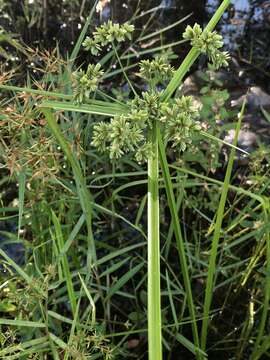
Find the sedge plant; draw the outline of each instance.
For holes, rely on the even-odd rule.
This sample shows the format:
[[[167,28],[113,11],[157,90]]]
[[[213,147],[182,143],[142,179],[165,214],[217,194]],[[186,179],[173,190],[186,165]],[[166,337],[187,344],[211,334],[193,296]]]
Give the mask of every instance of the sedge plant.
[[[216,69],[228,65],[229,55],[221,50],[223,44],[222,37],[213,30],[215,26],[230,3],[230,0],[224,0],[204,30],[197,24],[187,27],[183,36],[185,40],[190,41],[192,48],[178,69],[174,69],[169,63],[168,54],[164,53],[151,60],[141,60],[138,75],[144,83],[146,90],[137,93],[126,73],[118,53],[118,44],[131,39],[134,28],[129,22],[122,25],[114,24],[110,21],[98,27],[92,36],[86,38],[82,45],[96,57],[104,47],[110,46],[134,95],[133,99],[124,104],[116,101],[110,102],[94,99],[100,91],[99,86],[106,76],[104,63],[89,64],[86,70],[81,69],[73,73],[72,78],[73,96],[67,95],[48,94],[48,96],[56,96],[68,101],[44,101],[40,106],[53,133],[70,163],[75,174],[78,192],[88,224],[88,266],[94,266],[97,260],[93,233],[91,227],[91,207],[93,200],[89,193],[79,166],[59,128],[52,109],[86,113],[110,117],[110,121],[101,121],[93,125],[91,144],[101,153],[107,154],[113,163],[126,155],[131,154],[137,163],[147,163],[148,203],[148,345],[150,360],[162,360],[162,329],[160,277],[159,197],[160,168],[161,168],[165,184],[179,256],[181,269],[193,331],[194,353],[197,359],[203,359],[207,356],[204,352],[208,324],[208,320],[204,321],[201,344],[199,338],[194,304],[186,256],[186,246],[182,237],[168,164],[165,150],[167,145],[180,154],[193,146],[193,138],[200,134],[206,138],[199,121],[200,108],[191,96],[172,97],[188,71],[200,54],[204,54]],[[70,286],[69,290],[74,316],[76,315],[76,303],[73,289]],[[205,315],[208,319],[212,299],[208,297]],[[58,221],[53,221],[59,229]],[[42,95],[47,96],[44,90]]]
[[[205,54],[216,69],[228,65],[229,54],[220,50],[223,45],[222,37],[212,30],[230,2],[224,1],[204,32],[199,25],[188,26],[183,37],[191,42],[192,50],[176,72],[169,64],[166,55],[161,55],[152,61],[146,60],[141,61],[139,65],[139,76],[146,82],[147,90],[138,96],[125,73],[125,76],[135,96],[133,100],[128,103],[128,111],[122,114],[116,115],[108,122],[103,121],[94,125],[92,143],[101,153],[107,153],[112,162],[129,153],[133,153],[136,161],[140,162],[147,162],[148,174],[148,313],[148,347],[150,360],[162,360],[161,292],[160,287],[160,247],[159,224],[159,144],[168,143],[176,150],[182,152],[192,145],[192,140],[195,133],[200,132],[201,128],[199,121],[199,108],[191,96],[185,96],[169,99],[189,69],[200,53]],[[97,29],[92,37],[87,37],[83,44],[85,48],[95,55],[105,46],[112,44],[122,70],[123,68],[114,43],[130,38],[134,29],[132,25],[127,24],[121,25],[108,22]],[[100,64],[90,64],[85,72],[81,70],[75,74],[74,94],[77,102],[81,103],[89,98],[89,94],[96,90],[99,81],[103,74]],[[181,237],[181,231],[178,227],[176,216],[174,222],[180,245],[180,258],[184,272],[184,278],[193,325],[193,333],[196,350],[196,358],[202,358],[200,347],[190,284],[184,254],[185,249]],[[163,170],[166,174],[166,160],[162,152]],[[164,91],[160,89],[167,81],[168,85]],[[171,192],[171,203],[175,202]]]

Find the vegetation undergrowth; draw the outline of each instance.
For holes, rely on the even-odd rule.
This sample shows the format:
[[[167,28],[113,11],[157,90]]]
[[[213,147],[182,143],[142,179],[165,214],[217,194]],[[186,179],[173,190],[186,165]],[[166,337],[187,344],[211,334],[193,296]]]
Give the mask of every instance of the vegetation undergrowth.
[[[131,51],[138,41],[132,24],[137,17],[121,25],[109,21],[98,27],[90,36],[85,37],[94,12],[90,16],[68,61],[56,58],[50,62],[34,88],[31,79],[24,88],[12,85],[9,72],[3,76],[1,89],[15,96],[1,97],[1,136],[0,154],[4,169],[1,187],[16,183],[17,198],[10,203],[4,191],[2,197],[2,220],[15,226],[15,231],[0,231],[4,239],[1,243],[0,254],[2,258],[1,311],[0,325],[2,330],[0,357],[7,359],[93,359],[129,358],[170,359],[180,355],[198,359],[214,358],[220,352],[227,359],[257,359],[269,355],[268,314],[270,289],[269,277],[270,265],[268,178],[269,167],[261,174],[261,167],[269,163],[269,152],[260,147],[259,168],[250,169],[254,177],[250,188],[239,185],[234,168],[236,154],[246,153],[236,146],[245,108],[244,103],[237,122],[224,106],[229,95],[207,80],[207,75],[228,64],[229,55],[221,50],[224,41],[213,29],[231,1],[224,0],[204,31],[198,24],[187,26],[183,38],[193,46],[177,70],[169,63],[175,57],[166,45],[152,51],[152,59],[139,59],[146,53]],[[183,95],[179,87],[193,64],[202,53],[211,63],[204,75],[206,84],[199,97]],[[219,138],[223,130],[215,125],[218,117],[234,119],[228,126],[235,129],[234,144],[227,144]],[[215,180],[211,174],[220,171],[219,149],[220,145],[229,145],[230,151],[223,181]],[[76,59],[81,45],[95,61],[75,69]],[[15,261],[9,248],[20,245],[24,262]],[[239,307],[229,312],[235,299],[241,299]],[[163,34],[162,29],[153,36]]]

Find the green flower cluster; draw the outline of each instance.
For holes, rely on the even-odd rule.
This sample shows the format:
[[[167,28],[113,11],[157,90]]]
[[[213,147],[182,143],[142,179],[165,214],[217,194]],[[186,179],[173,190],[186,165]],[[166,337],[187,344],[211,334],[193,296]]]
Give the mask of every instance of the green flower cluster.
[[[182,151],[186,150],[187,144],[191,144],[194,131],[200,130],[200,126],[196,119],[198,118],[199,112],[193,103],[193,98],[184,96],[174,100],[170,103],[162,103],[160,100],[160,94],[153,92],[144,92],[141,97],[136,97],[130,104],[130,113],[114,117],[108,122],[101,122],[95,125],[94,124],[92,145],[97,148],[100,152],[108,152],[111,159],[116,159],[128,153],[134,153],[135,159],[139,162],[147,161],[147,159],[151,153],[152,149],[152,145],[148,142],[147,137],[148,130],[152,128],[154,122],[159,121],[165,135],[165,139],[171,142],[173,147]]]
[[[73,74],[74,78],[73,86],[74,98],[77,102],[81,103],[89,98],[90,93],[94,92],[97,88],[98,84],[99,83],[104,72],[101,70],[101,66],[99,63],[95,65],[93,64],[89,64],[87,69],[86,72],[81,69]]]
[[[192,29],[192,27],[188,25],[183,35],[184,38],[191,41],[191,45],[198,49],[202,53],[206,54],[212,63],[215,69],[218,69],[223,66],[228,66],[228,61],[230,58],[228,52],[224,52],[219,49],[223,47],[223,43],[222,36],[215,31],[211,32],[206,30],[203,31],[199,24],[195,23]]]
[[[164,57],[159,57],[152,61],[148,60],[142,60],[140,63],[140,71],[139,76],[146,80],[151,84],[155,85],[162,82],[166,81],[171,78],[174,72],[173,68],[168,62],[164,61]]]
[[[143,141],[144,137],[143,131],[140,123],[132,122],[132,116],[121,115],[111,119],[110,123],[101,122],[98,124],[94,125],[93,137],[92,144],[94,146],[101,152],[109,151],[110,158],[115,159],[119,158],[126,153],[135,151],[139,145]]]
[[[98,55],[102,48],[103,47],[108,45],[114,42],[122,42],[127,39],[131,40],[131,36],[134,30],[134,26],[129,24],[130,23],[125,23],[121,25],[117,23],[113,23],[110,19],[109,21],[99,26],[93,34],[93,37],[87,37],[82,44],[86,50],[91,51],[92,55]]]
[[[149,141],[149,133],[153,127],[153,125],[157,120],[161,128],[164,140],[170,142],[174,150],[183,151],[192,143],[195,133],[201,130],[201,126],[198,121],[199,115],[199,109],[192,97],[188,96],[184,96],[165,102],[161,101],[161,92],[157,91],[159,84],[169,80],[174,71],[173,67],[169,64],[167,54],[163,54],[151,61],[147,60],[140,61],[140,67],[139,76],[146,80],[150,89],[148,92],[144,92],[129,103],[129,113],[116,116],[108,122],[101,122],[94,125],[93,132],[92,145],[102,152],[108,152],[111,159],[117,159],[128,153],[133,153],[138,162],[147,161],[153,150],[152,148],[153,144]],[[227,66],[229,55],[225,52],[219,51],[223,44],[222,37],[215,32],[202,31],[201,27],[196,23],[192,29],[189,25],[184,34],[184,38],[191,40],[192,45],[196,47],[199,51],[206,54],[213,63],[213,67]],[[117,38],[115,34],[120,30],[119,24],[113,25],[110,21],[108,26],[104,25],[102,29],[94,33],[93,42],[88,44],[90,49],[93,44],[96,48],[103,46],[112,41],[116,40],[121,41],[133,31],[133,27],[123,28],[127,30],[127,33],[122,33]],[[117,30],[112,30],[110,36],[108,30],[110,27]]]
[[[194,133],[201,130],[201,125],[197,120],[199,116],[199,108],[195,105],[194,100],[191,96],[182,96],[181,98],[175,99],[174,103],[170,107],[168,106],[164,107],[164,112],[165,116],[161,120],[165,122],[164,136],[166,140],[172,143],[172,147],[180,150],[181,151],[185,151],[188,145],[192,144],[192,141]]]

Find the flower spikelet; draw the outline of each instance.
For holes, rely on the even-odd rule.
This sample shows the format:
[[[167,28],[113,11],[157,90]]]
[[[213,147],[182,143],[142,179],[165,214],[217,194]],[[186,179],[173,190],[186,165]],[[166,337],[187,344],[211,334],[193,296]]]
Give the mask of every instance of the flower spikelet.
[[[81,103],[89,98],[90,94],[96,90],[103,74],[103,71],[101,70],[101,66],[99,63],[95,65],[93,64],[89,64],[86,72],[81,69],[73,74],[74,78],[73,86],[74,94],[74,98],[77,102]]]
[[[123,115],[117,116],[108,123],[102,122],[94,125],[92,145],[96,147],[100,152],[108,151],[111,159],[116,159],[129,152],[134,152],[141,144],[144,140],[143,130],[145,126],[143,120],[140,124],[138,121],[132,121],[132,116],[135,116],[135,119],[139,120],[138,114],[134,113],[128,116]]]
[[[185,151],[188,145],[192,143],[194,132],[199,131],[201,128],[200,124],[197,120],[199,116],[199,109],[194,104],[194,99],[190,96],[183,96],[175,100],[173,104],[169,105],[163,105],[163,115],[161,119],[165,124],[164,135],[166,140],[172,143],[172,147],[181,151]]]
[[[183,35],[184,39],[190,40],[192,46],[194,47],[202,53],[206,54],[209,59],[212,63],[215,69],[217,69],[223,66],[228,66],[228,62],[230,58],[228,52],[224,52],[219,49],[223,47],[223,41],[222,36],[215,31],[211,32],[206,30],[203,31],[199,24],[195,23],[193,29],[189,24],[187,27]]]
[[[118,42],[119,43],[124,41],[127,39],[131,40],[132,34],[134,30],[134,26],[128,23],[127,22],[121,25],[117,23],[113,23],[110,19],[109,21],[96,28],[96,31],[94,32],[92,37],[87,37],[83,43],[84,48],[92,53],[92,55],[98,55],[102,48],[103,47],[108,45],[114,42]]]
[[[154,85],[158,84],[170,79],[173,75],[174,71],[173,67],[167,62],[165,60],[163,57],[159,57],[152,61],[148,60],[142,60],[139,65],[140,65],[140,70],[139,75],[150,83],[154,83]]]

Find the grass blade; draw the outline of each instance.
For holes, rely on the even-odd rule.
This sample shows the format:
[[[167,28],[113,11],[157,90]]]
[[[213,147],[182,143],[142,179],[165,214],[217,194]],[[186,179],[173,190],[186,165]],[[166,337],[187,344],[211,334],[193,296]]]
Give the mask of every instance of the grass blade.
[[[62,94],[63,93],[54,92],[43,90],[34,89],[27,87],[20,87],[8,85],[2,85],[1,83],[0,88],[1,89],[8,91],[24,93],[24,92],[27,93],[44,96],[47,97],[51,97],[69,100],[72,99],[72,95]]]
[[[44,101],[38,106],[41,108],[51,108],[49,109],[68,111],[84,113],[90,114],[107,116],[112,117],[121,114],[126,111],[126,108],[120,107],[118,104],[118,107],[114,106],[113,106],[109,103],[104,102],[103,105],[94,105],[88,104],[90,105],[83,104],[77,105],[72,102],[66,102],[48,101]]]
[[[87,187],[79,164],[67,142],[65,138],[64,138],[51,110],[44,108],[42,110],[47,120],[49,126],[52,132],[56,138],[71,165],[73,171],[79,197],[82,209],[85,216],[88,234],[87,238],[88,242],[87,264],[89,265],[96,261],[96,251],[95,244],[92,231],[92,207],[91,203],[92,201],[92,197]]]
[[[79,53],[81,46],[82,42],[83,42],[88,29],[92,20],[93,16],[95,12],[96,6],[98,2],[98,0],[96,0],[92,7],[92,8],[89,15],[86,20],[86,21],[74,47],[70,57],[70,61],[69,64],[70,68],[72,68],[75,60],[77,57]]]
[[[134,250],[138,248],[143,247],[146,245],[146,242],[143,242],[138,244],[132,245],[129,246],[111,253],[97,260],[97,262],[95,265],[99,266],[110,261],[111,260],[117,257],[125,254]]]
[[[94,300],[89,291],[86,284],[82,278],[80,274],[78,274],[81,282],[82,283],[82,287],[88,299],[91,306],[91,325],[94,329],[94,327],[96,323],[96,308]]]
[[[182,345],[186,348],[192,353],[193,353],[195,356],[197,352],[198,353],[204,358],[208,357],[207,356],[205,352],[204,352],[199,348],[195,347],[193,343],[188,340],[187,338],[182,335],[178,333],[174,334],[174,333],[168,330],[166,330],[173,338],[174,336],[176,340]]]
[[[270,295],[270,234],[268,230],[265,231],[266,251],[266,271],[265,269],[266,275],[265,282],[264,295],[264,299],[262,307],[262,313],[258,329],[258,333],[256,339],[253,349],[253,352],[251,358],[253,360],[257,360],[260,358],[260,354],[262,354],[261,349],[265,347],[265,340],[263,339],[263,335],[267,319],[269,309]],[[270,202],[267,198],[267,206],[264,210],[264,215],[265,223],[268,224],[270,223]],[[269,348],[269,337],[267,337],[267,345]],[[262,343],[260,347],[261,341]]]
[[[38,322],[26,321],[20,320],[16,320],[6,319],[0,318],[0,325],[7,325],[19,327],[24,327],[41,328],[46,328],[46,324]]]
[[[74,315],[75,315],[76,309],[76,298],[73,285],[71,274],[70,272],[68,259],[66,253],[63,253],[61,257],[62,266],[68,293],[70,303],[73,314]],[[52,219],[54,226],[56,239],[58,244],[59,252],[62,252],[65,244],[60,222],[55,213],[52,210]]]
[[[164,180],[168,203],[172,220],[177,246],[181,271],[183,278],[187,299],[191,320],[194,343],[197,348],[199,348],[199,338],[196,320],[196,316],[192,293],[190,280],[187,262],[185,254],[186,254],[186,249],[181,230],[179,221],[176,203],[173,191],[173,188],[168,165],[166,157],[165,148],[161,138],[161,134],[159,134],[159,149],[160,161]],[[200,356],[197,351],[197,357],[199,360]]]
[[[134,277],[137,272],[139,272],[144,265],[144,263],[140,263],[129,271],[119,279],[117,281],[114,285],[111,286],[106,297],[105,301],[107,301],[125,285],[130,279]]]
[[[85,221],[85,217],[84,214],[82,214],[72,231],[70,233],[67,240],[62,248],[59,253],[59,258],[66,254],[66,253],[72,244],[72,243],[79,232]]]
[[[17,355],[19,359],[20,356],[22,351],[28,349],[29,347],[32,351],[32,348],[39,345],[43,345],[48,340],[48,336],[45,336],[32,340],[24,342],[21,342],[20,344],[13,346],[9,346],[5,348],[0,350],[0,358],[3,359],[4,359],[4,355],[7,359],[8,355],[13,353],[18,352],[16,355]]]
[[[18,228],[18,232],[17,237],[19,241],[20,236],[20,232],[22,225],[22,221],[24,205],[25,188],[26,182],[26,176],[24,172],[22,171],[21,171],[18,176],[19,190],[19,213]]]
[[[8,264],[14,268],[14,269],[29,285],[33,286],[32,282],[32,278],[18,265],[17,265],[15,261],[8,256],[5,251],[3,251],[0,247],[0,256],[4,258],[8,263]],[[35,290],[41,295],[44,297],[47,295],[45,293],[40,287],[34,286]],[[1,321],[0,323],[1,325]]]
[[[201,337],[201,344],[202,350],[205,350],[207,337],[208,328],[209,320],[209,315],[212,299],[212,295],[214,287],[214,277],[216,269],[216,260],[223,219],[226,201],[229,188],[231,175],[234,161],[235,152],[235,148],[232,148],[231,151],[227,167],[221,195],[217,212],[215,227],[211,248],[206,286],[204,305],[203,312],[203,317]],[[239,118],[236,129],[233,145],[236,147],[240,130],[242,118],[244,114],[245,106],[245,101],[244,101]]]
[[[142,37],[140,37],[135,41],[137,42],[146,40],[156,36],[160,35],[165,32],[171,29],[185,21],[192,16],[192,13],[191,13],[180,19],[172,24],[169,25],[161,29],[151,33]]]

